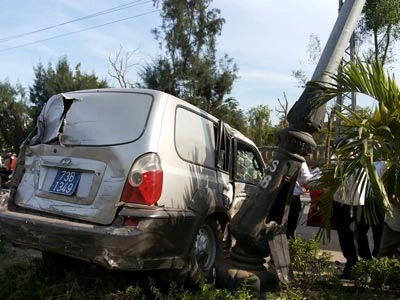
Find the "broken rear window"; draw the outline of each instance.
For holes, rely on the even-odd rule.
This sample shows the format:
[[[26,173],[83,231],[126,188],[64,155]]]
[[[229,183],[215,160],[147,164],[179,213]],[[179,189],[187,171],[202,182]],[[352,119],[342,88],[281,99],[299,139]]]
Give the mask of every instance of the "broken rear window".
[[[54,140],[60,140],[63,145],[71,145],[100,146],[126,143],[138,139],[144,130],[152,103],[152,96],[146,94],[115,92],[88,92],[78,93],[67,93],[62,97],[58,97],[50,104],[44,114],[42,111],[43,132],[41,142],[44,143]],[[61,121],[54,122],[54,116],[60,116],[56,119]],[[64,108],[62,115],[60,106]]]

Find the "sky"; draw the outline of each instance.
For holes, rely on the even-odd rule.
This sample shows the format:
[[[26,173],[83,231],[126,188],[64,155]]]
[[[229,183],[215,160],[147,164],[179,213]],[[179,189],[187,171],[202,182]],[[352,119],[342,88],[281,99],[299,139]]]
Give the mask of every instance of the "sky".
[[[90,73],[94,72],[100,79],[106,79],[111,86],[118,87],[117,83],[107,74],[110,69],[109,57],[113,57],[122,48],[123,52],[136,51],[131,61],[139,65],[129,70],[128,77],[131,82],[137,82],[136,73],[141,67],[162,53],[150,29],[158,27],[161,23],[159,12],[151,1],[141,0],[22,0],[18,1],[2,0],[0,4],[0,81],[8,80],[12,84],[20,83],[27,88],[33,84],[34,68],[39,62],[56,64],[60,57],[66,56],[71,66],[81,63],[81,70]],[[230,96],[237,100],[244,111],[259,105],[267,105],[271,110],[271,120],[274,125],[278,121],[276,109],[280,108],[278,100],[284,101],[284,94],[291,107],[302,92],[292,74],[293,70],[302,69],[310,78],[316,66],[308,63],[307,45],[311,34],[318,36],[323,49],[338,15],[338,0],[213,0],[212,7],[220,9],[221,15],[225,20],[221,35],[217,40],[217,56],[221,57],[225,54],[232,58],[238,67],[238,80],[235,82]],[[112,12],[104,13],[113,8]]]

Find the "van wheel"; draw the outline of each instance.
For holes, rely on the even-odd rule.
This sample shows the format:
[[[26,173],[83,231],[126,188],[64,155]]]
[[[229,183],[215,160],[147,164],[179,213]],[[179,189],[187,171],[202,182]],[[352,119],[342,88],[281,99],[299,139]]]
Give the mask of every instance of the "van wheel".
[[[223,255],[223,245],[221,227],[214,217],[209,217],[199,228],[196,234],[191,254],[191,272],[189,272],[188,282],[193,284],[197,283],[200,277],[204,277],[208,283],[214,286],[217,278],[217,268],[218,268]]]

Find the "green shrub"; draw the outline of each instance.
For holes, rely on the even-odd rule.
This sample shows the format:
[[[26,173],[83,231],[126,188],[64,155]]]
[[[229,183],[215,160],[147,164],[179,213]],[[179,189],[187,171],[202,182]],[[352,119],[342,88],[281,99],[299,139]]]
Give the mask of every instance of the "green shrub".
[[[304,300],[309,299],[305,294],[303,290],[296,286],[292,284],[283,284],[282,287],[281,291],[277,293],[268,293],[266,297],[266,299],[270,299],[289,300]]]
[[[171,300],[185,299],[236,300],[247,300],[254,299],[249,290],[244,285],[240,287],[235,291],[229,291],[225,289],[215,289],[204,281],[200,283],[196,290],[187,290],[182,286],[172,281],[166,289],[161,283],[155,281],[150,277],[141,277],[139,282],[128,277],[133,273],[125,272],[114,272],[105,270],[101,268],[87,269],[83,271],[60,268],[56,268],[48,269],[41,259],[36,259],[29,263],[12,265],[5,268],[0,272],[0,299],[20,300],[31,299],[49,299],[100,300],[131,299],[145,300],[148,299]]]
[[[183,286],[175,283],[174,282],[170,283],[169,289],[164,294],[160,288],[156,286],[153,280],[151,280],[150,283],[151,296],[150,299],[167,300],[201,300],[205,299],[214,300],[248,300],[257,299],[252,296],[250,291],[245,285],[241,285],[237,290],[233,291],[229,291],[225,289],[214,289],[211,285],[204,281],[200,282],[197,290],[193,291],[186,290]]]
[[[96,267],[74,269],[58,268],[48,269],[41,259],[36,259],[27,263],[10,265],[0,270],[0,299],[18,300],[29,299],[119,300],[132,299],[145,300],[149,299],[170,300],[208,299],[213,300],[249,300],[256,299],[244,283],[236,290],[216,289],[203,280],[195,290],[189,290],[174,282],[167,284],[153,280],[148,274],[140,273],[135,275],[131,272],[121,272],[109,271]],[[384,259],[368,261],[361,261],[352,269],[356,285],[342,282],[334,276],[337,271],[336,266],[331,262],[328,254],[320,254],[319,243],[316,239],[306,240],[297,238],[289,241],[291,260],[295,275],[295,280],[287,284],[283,284],[279,292],[267,294],[266,299],[294,300],[315,299],[398,299],[396,292],[400,287],[400,261],[396,259]]]
[[[368,260],[362,260],[357,263],[352,269],[351,276],[355,279],[358,286],[366,287],[370,287],[382,289],[388,288],[394,290],[399,290],[400,286],[400,261],[396,258],[390,259],[384,256],[384,258]]]
[[[295,239],[290,239],[289,242],[291,263],[296,276],[296,280],[306,282],[312,282],[316,280],[320,280],[327,276],[331,276],[334,271],[334,267],[330,260],[330,256],[327,252],[320,253],[319,248],[319,241],[314,238],[307,241],[302,239],[300,236]]]

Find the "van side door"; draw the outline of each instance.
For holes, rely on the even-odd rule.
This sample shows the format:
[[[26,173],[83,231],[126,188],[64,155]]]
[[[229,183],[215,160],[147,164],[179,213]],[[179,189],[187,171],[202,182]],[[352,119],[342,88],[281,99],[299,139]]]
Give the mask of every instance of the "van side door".
[[[265,166],[260,153],[257,148],[241,140],[235,139],[233,141],[233,161],[232,176],[234,189],[233,202],[230,212],[230,216],[233,217],[237,212],[245,201],[257,190],[259,181],[263,178]]]
[[[228,212],[232,204],[233,200],[233,187],[231,173],[232,175],[232,144],[232,140],[229,136],[222,121],[219,121],[218,126],[217,140],[216,147],[216,155],[218,190],[218,198],[220,198],[223,206]]]

